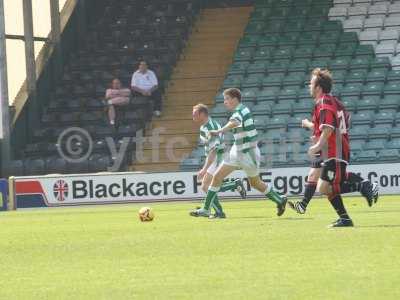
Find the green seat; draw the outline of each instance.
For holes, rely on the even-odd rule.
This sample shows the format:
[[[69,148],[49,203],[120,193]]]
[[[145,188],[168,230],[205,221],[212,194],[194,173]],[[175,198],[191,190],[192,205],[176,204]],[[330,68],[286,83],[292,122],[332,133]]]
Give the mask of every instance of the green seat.
[[[400,99],[398,95],[387,95],[380,101],[379,105],[379,109],[393,109],[398,110],[400,106]]]
[[[357,57],[352,59],[350,58],[344,58],[350,60],[349,67],[350,70],[364,69],[368,69],[370,66],[373,57],[369,56],[360,56],[362,57]]]
[[[313,54],[314,58],[318,59],[319,58],[329,58],[333,57],[335,53],[336,45],[334,44],[326,44],[324,45],[320,45],[320,47],[315,48]]]
[[[387,72],[388,74],[387,69],[373,69],[367,74],[366,81],[367,82],[385,82],[386,80]]]
[[[372,45],[359,45],[356,50],[355,52],[355,56],[358,57],[366,56],[373,57],[375,53],[374,54],[374,49]]]
[[[388,95],[399,95],[400,93],[400,81],[392,81],[385,85],[383,89],[383,93],[385,96]]]
[[[239,49],[246,48],[252,48],[256,47],[258,42],[261,37],[260,35],[245,35],[240,41],[238,47]]]
[[[257,62],[250,64],[247,69],[247,74],[264,74],[266,71],[268,63],[264,61],[257,61]]]
[[[333,80],[335,84],[343,84],[345,81],[346,75],[347,77],[347,72],[345,70],[339,71],[341,70],[336,70],[338,71],[332,72]]]
[[[263,34],[263,32],[266,26],[265,22],[261,21],[251,21],[247,26],[245,30],[245,34],[255,35],[259,35]]]
[[[284,86],[282,90],[280,92],[277,98],[279,102],[284,101],[291,101],[293,102],[297,100],[297,96],[299,92],[299,88],[296,86]]]
[[[366,98],[365,98],[358,101],[357,105],[357,109],[358,111],[365,110],[375,111],[377,109],[379,101],[379,96],[371,96]]]
[[[347,74],[346,79],[346,83],[362,83],[364,82],[367,75],[367,70],[363,70],[359,69],[361,70],[354,70]]]
[[[330,6],[316,6],[312,8],[309,14],[310,18],[315,17],[322,17],[327,16],[329,12]],[[321,25],[320,29],[322,27]]]
[[[296,114],[288,120],[288,124],[289,132],[290,133],[292,138],[294,137],[298,137],[300,140],[301,138],[303,143],[306,134],[308,135],[306,130],[304,129],[300,129],[297,131],[301,134],[295,134],[293,129],[291,130],[289,129],[294,128],[296,129],[301,127],[302,121],[303,119],[307,118],[309,119],[310,118],[310,114],[306,114],[302,113],[304,114]],[[292,105],[293,109],[297,104],[297,103]]]
[[[302,46],[308,45],[309,46],[311,45],[315,45],[318,39],[318,34],[314,32],[310,32],[305,29],[305,33],[302,34],[299,39],[298,42],[299,45]]]
[[[329,67],[330,70],[334,72],[338,70],[345,71],[347,70],[351,61],[351,58],[349,57],[339,57],[341,58],[337,58],[330,62]]]
[[[253,57],[253,58],[255,61],[260,60],[266,61],[270,59],[271,58],[272,48],[270,47],[264,47],[266,46],[259,48],[255,53]]]
[[[241,86],[241,82],[243,81],[244,77],[243,75],[231,75],[233,76],[229,76],[224,80],[223,87],[224,89],[228,88],[237,87],[237,88]]]
[[[339,83],[335,83],[332,88],[332,92],[331,93],[336,96],[340,95],[340,94],[344,87],[344,85]]]
[[[331,32],[326,32],[321,35],[319,41],[319,43],[323,45],[324,44],[337,44],[339,40],[341,35],[339,31],[329,31]]]
[[[307,99],[307,100],[311,99],[310,91],[308,87],[304,88],[303,88],[299,90],[298,95],[298,99],[299,101],[303,101],[303,99]],[[307,85],[310,79],[310,76],[309,75],[307,79],[308,81],[304,83],[307,83]]]
[[[269,88],[268,88],[260,91],[257,97],[257,101],[258,103],[264,101],[269,102],[271,103],[275,101],[277,97],[277,93],[278,93],[277,89]]]
[[[371,128],[368,132],[368,136],[369,140],[376,139],[384,139],[386,140],[389,136],[390,131],[388,127],[374,127],[376,128]]]
[[[344,96],[358,96],[362,93],[361,92],[363,85],[360,83],[348,83],[350,84],[346,84],[346,86],[342,89],[341,94],[342,98]]]
[[[353,56],[355,52],[357,47],[357,43],[347,43],[343,44],[340,44],[336,49],[335,53],[336,57],[341,57],[346,56],[351,57]]]
[[[284,87],[289,86],[299,86],[303,84],[304,82],[304,75],[296,74],[294,75],[289,75],[283,78],[282,84]]]
[[[343,99],[341,99],[343,104],[345,107],[347,111],[351,112],[355,112],[356,110],[359,99],[357,96],[353,97],[350,96]]]
[[[302,32],[306,22],[306,19],[297,18],[293,20],[289,20],[286,24],[285,28],[284,29],[285,32],[293,32],[297,33]]]
[[[222,92],[220,92],[216,95],[215,100],[215,102],[218,103],[223,103],[224,101],[224,97]]]
[[[400,140],[398,137],[397,139],[393,139],[389,142],[386,144],[386,148],[389,149],[400,149]]]
[[[271,113],[271,107],[269,103],[267,102],[262,102],[260,103],[259,103],[254,106],[252,111],[254,115],[264,115],[269,116]]]
[[[242,82],[241,86],[243,87],[241,88],[248,88],[259,87],[261,84],[262,80],[264,76],[263,74],[249,74]]]
[[[267,65],[267,71],[269,74],[274,73],[286,73],[287,70],[289,65],[290,65],[290,61],[288,60],[276,60],[278,61],[274,61],[274,62]]]
[[[355,144],[361,145],[360,146],[359,150],[363,149],[362,148],[362,145],[363,143],[367,138],[367,132],[364,127],[353,127],[355,128],[350,128],[349,133],[351,141],[352,140],[362,140],[363,142],[361,143],[352,143],[351,146],[352,150],[355,146]]]
[[[228,76],[235,75],[244,75],[246,72],[247,67],[249,66],[249,62],[236,62],[231,65],[227,74]]]
[[[392,127],[390,130],[390,136],[391,140],[398,139],[400,138],[400,128],[397,123],[396,125],[397,125],[396,127]]]
[[[356,114],[353,114],[351,120],[352,126],[362,125],[366,125],[370,126],[374,118],[373,114],[375,113],[368,111],[362,111]]]
[[[326,21],[322,26],[322,28],[324,32],[324,34],[327,34],[329,32],[338,32],[338,33],[342,32],[342,25],[340,21]]]
[[[256,0],[255,3],[256,10],[263,8],[268,8],[272,7],[275,3],[274,0]]]
[[[307,59],[300,59],[298,60],[292,61],[288,67],[288,71],[289,73],[294,72],[305,72],[308,70],[309,60]]]
[[[274,105],[271,111],[273,116],[280,115],[280,114],[291,115],[292,111],[292,103],[288,102],[281,102],[283,103],[279,103],[275,105]]]
[[[265,32],[266,35],[273,34],[281,33],[283,29],[285,26],[285,22],[283,21],[270,21],[267,25],[264,32]]]
[[[258,41],[258,46],[261,47],[267,46],[274,47],[278,44],[279,40],[279,37],[275,35],[268,35],[261,37]]]
[[[281,115],[277,116],[270,118],[266,124],[266,128],[269,130],[270,129],[282,129],[286,130],[287,120],[288,118],[285,116],[284,116]]]
[[[301,46],[294,51],[293,56],[294,59],[311,59],[313,55],[313,48],[308,46]]]
[[[398,149],[384,149],[380,151],[378,155],[378,159],[381,161],[396,161],[400,158],[400,154]]]
[[[267,9],[263,9],[259,8],[254,10],[251,15],[251,20],[260,21],[264,21],[270,16],[271,10]]]
[[[258,93],[258,89],[254,88],[245,88],[247,89],[243,89],[241,95],[242,93],[242,101],[246,102],[250,102],[254,103]]]
[[[388,57],[378,57],[373,60],[372,60],[370,65],[371,67],[371,69],[380,68],[384,68],[389,69],[391,66],[390,61]]]
[[[318,18],[310,18],[306,25],[304,29],[305,32],[314,34],[318,33],[322,31],[322,27],[324,23],[324,22],[322,19]]]
[[[375,162],[377,158],[376,152],[373,150],[368,150],[366,151],[362,151],[357,155],[356,160],[358,162]]]
[[[296,33],[292,34],[288,34],[284,35],[279,38],[279,47],[283,48],[284,47],[291,46],[295,46],[297,43],[298,38],[298,34]]]
[[[264,131],[266,128],[266,124],[268,121],[268,119],[263,116],[259,116],[255,118],[254,119],[254,124],[257,130],[259,130]]]
[[[234,57],[234,61],[236,62],[243,61],[250,61],[252,58],[254,52],[253,49],[250,49],[247,48],[243,49],[239,49],[236,53]]]
[[[302,113],[306,113],[311,114],[312,111],[314,106],[312,101],[308,99],[303,99],[303,100],[293,106],[293,112],[296,114]],[[311,99],[311,96],[310,97]]]
[[[395,114],[395,110],[384,110],[386,111],[381,111],[375,115],[375,119],[374,122],[375,126],[381,126],[390,127],[393,125],[394,121]]]
[[[363,96],[368,96],[375,95],[380,96],[384,87],[384,83],[382,82],[371,82],[363,86],[362,93]]]
[[[358,36],[356,32],[343,32],[340,37],[340,44],[353,43],[353,44],[358,42]]]
[[[224,117],[228,115],[229,113],[227,111],[225,106],[221,103],[219,104],[217,104],[213,109],[212,107],[211,113],[212,111],[212,116],[219,117]]]
[[[364,150],[380,150],[385,148],[386,140],[387,139],[375,139],[371,140],[364,145]]]
[[[283,75],[281,74],[271,74],[273,75],[266,76],[262,81],[262,85],[264,88],[275,87],[280,87],[282,83]]]
[[[387,81],[390,82],[395,81],[399,81],[400,83],[400,70],[390,70],[387,75]]]
[[[294,48],[290,46],[286,46],[286,47],[276,49],[273,53],[273,58],[274,60],[287,59],[291,60],[294,50]]]
[[[316,59],[310,62],[309,67],[309,71],[311,71],[316,68],[320,68],[324,69],[328,68],[328,65],[329,59],[325,58],[318,58],[320,59]]]

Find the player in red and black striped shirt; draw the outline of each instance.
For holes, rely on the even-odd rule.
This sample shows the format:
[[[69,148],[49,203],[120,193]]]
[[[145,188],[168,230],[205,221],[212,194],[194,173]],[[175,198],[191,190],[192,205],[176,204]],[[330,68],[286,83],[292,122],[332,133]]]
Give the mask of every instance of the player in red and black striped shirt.
[[[358,191],[366,198],[370,207],[378,199],[378,189],[377,185],[365,180],[355,173],[345,172],[350,159],[350,149],[348,132],[350,117],[342,103],[335,97],[330,94],[332,86],[332,78],[330,73],[326,70],[315,69],[312,74],[310,85],[310,91],[315,103],[312,123],[307,120],[302,121],[304,126],[313,129],[313,139],[314,143],[309,150],[309,154],[313,159],[312,168],[310,172],[311,178],[314,182],[318,180],[318,187],[314,184],[310,184],[310,175],[306,186],[305,197],[302,201],[288,204],[299,213],[304,213],[308,204],[315,192],[316,188],[322,193],[328,195],[329,199],[339,216],[339,219],[331,225],[335,227],[348,226],[353,226],[353,222],[348,215],[344,207],[340,194],[348,193]]]

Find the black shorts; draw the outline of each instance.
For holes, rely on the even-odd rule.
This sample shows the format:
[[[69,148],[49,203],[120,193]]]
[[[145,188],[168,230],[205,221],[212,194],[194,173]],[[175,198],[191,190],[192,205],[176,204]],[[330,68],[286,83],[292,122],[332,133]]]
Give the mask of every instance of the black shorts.
[[[340,186],[343,181],[345,181],[346,177],[346,173],[347,163],[333,159],[322,163],[322,170],[320,178],[325,181],[329,182],[332,184],[333,192],[336,193],[340,193]]]

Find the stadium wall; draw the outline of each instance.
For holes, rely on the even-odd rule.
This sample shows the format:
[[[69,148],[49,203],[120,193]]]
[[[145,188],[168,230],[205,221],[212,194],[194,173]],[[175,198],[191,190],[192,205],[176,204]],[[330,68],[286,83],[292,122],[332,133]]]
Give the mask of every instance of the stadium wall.
[[[15,177],[10,179],[10,197],[9,208],[37,207],[46,206],[51,207],[96,204],[156,202],[183,201],[202,199],[204,195],[197,180],[196,172],[137,173],[128,172],[124,173],[108,173],[65,175],[53,175],[34,177]],[[308,171],[308,167],[300,167],[296,168],[280,168],[261,171],[261,177],[267,183],[271,183],[279,192],[294,196],[302,194],[304,185]],[[349,170],[361,174],[364,178],[379,182],[381,194],[398,194],[400,181],[400,163],[395,164],[374,164],[349,166]],[[221,198],[237,199],[238,195],[234,192],[221,193]],[[255,198],[260,197],[259,192],[251,189],[248,184],[248,198]],[[235,171],[228,180],[235,178],[242,178],[246,175],[241,171]]]

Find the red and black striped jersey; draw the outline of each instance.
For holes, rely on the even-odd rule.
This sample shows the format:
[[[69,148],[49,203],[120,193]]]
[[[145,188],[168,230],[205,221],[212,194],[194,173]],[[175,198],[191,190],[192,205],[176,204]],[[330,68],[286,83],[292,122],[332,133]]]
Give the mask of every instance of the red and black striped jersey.
[[[331,127],[334,131],[328,139],[328,142],[321,151],[320,155],[323,161],[333,159],[340,160],[348,163],[350,158],[350,150],[348,130],[350,123],[350,115],[346,110],[342,102],[334,96],[327,94],[323,94],[320,99],[316,102],[313,113],[314,135],[317,139],[320,137],[324,127]]]

